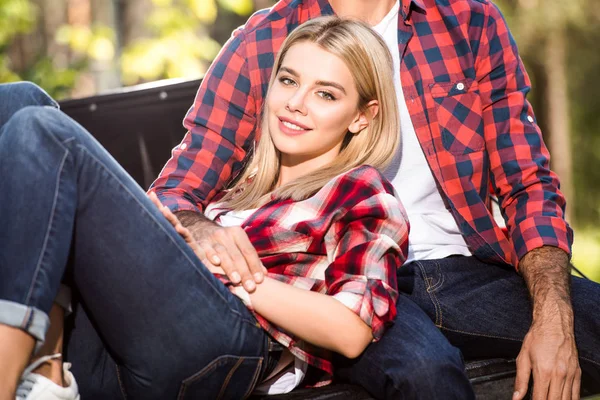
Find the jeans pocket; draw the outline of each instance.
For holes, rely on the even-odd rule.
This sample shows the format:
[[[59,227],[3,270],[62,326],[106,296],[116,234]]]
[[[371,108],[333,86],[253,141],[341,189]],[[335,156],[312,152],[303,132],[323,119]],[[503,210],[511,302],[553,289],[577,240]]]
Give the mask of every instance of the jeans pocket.
[[[241,357],[229,355],[225,355],[217,358],[197,373],[184,380],[181,386],[178,397],[179,400],[205,399],[226,400],[237,400],[247,398],[251,393],[259,378],[263,361],[263,357]]]

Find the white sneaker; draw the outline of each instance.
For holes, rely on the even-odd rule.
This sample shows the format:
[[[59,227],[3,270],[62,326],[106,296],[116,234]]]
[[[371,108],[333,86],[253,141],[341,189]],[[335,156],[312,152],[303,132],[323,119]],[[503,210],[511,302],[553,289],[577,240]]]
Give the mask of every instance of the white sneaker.
[[[64,382],[69,386],[63,387],[46,378],[41,375],[31,372],[42,364],[56,358],[61,358],[60,354],[42,357],[34,362],[24,371],[17,389],[16,400],[80,400],[77,384],[73,375],[69,370],[72,365],[69,363],[63,363]]]

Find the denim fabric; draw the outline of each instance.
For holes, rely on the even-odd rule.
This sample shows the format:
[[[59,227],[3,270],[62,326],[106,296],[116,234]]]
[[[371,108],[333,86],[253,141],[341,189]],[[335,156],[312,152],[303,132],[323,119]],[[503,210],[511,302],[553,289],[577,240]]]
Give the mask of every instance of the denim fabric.
[[[517,358],[523,339],[531,326],[532,318],[532,306],[524,280],[513,268],[504,268],[484,263],[473,257],[454,256],[439,260],[417,261],[399,270],[399,290],[411,292],[411,299],[421,307],[441,330],[451,343],[459,348],[467,359],[498,357]],[[572,277],[571,294],[574,311],[575,336],[583,378],[583,385],[594,391],[600,391],[600,284],[577,277]]]
[[[248,395],[262,374],[264,358],[268,356],[267,337],[243,303],[207,270],[138,186],[88,132],[57,109],[52,101],[36,87],[29,84],[0,85],[0,177],[0,275],[0,323],[21,327],[41,341],[47,328],[47,316],[64,274],[68,275],[105,349],[111,354],[110,365],[115,384],[111,393],[125,392],[132,399],[206,398],[239,399]],[[87,381],[99,385],[104,378],[99,375]],[[81,387],[82,397],[87,398],[87,387]],[[98,360],[81,360],[90,364]]]
[[[379,341],[371,344],[359,358],[351,361],[338,355],[335,361],[336,380],[357,384],[363,387],[377,399],[399,400],[404,399],[428,399],[467,400],[475,398],[472,388],[466,375],[460,351],[449,343],[441,332],[431,321],[425,312],[418,307],[406,294],[401,293],[397,303],[397,315],[394,323]]]
[[[531,302],[523,278],[512,269],[486,264],[473,257],[454,256],[438,260],[416,261],[400,268],[398,275],[400,296],[395,324],[380,342],[370,345],[362,356],[353,362],[343,361],[337,375],[342,380],[360,384],[379,398],[400,399],[430,398],[459,399],[473,398],[465,384],[466,377],[456,369],[462,366],[456,348],[460,349],[466,359],[491,358],[516,358],[532,320]],[[600,285],[588,280],[572,277],[572,299],[575,317],[575,335],[583,374],[582,381],[584,387],[593,392],[600,391]]]

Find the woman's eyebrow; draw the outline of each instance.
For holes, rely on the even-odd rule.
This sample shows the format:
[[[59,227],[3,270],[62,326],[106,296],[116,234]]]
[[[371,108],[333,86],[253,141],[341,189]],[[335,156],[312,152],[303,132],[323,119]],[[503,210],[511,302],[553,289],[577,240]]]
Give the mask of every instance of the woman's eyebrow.
[[[298,77],[299,75],[297,72],[290,68],[283,66],[281,68],[280,66],[279,72],[286,72],[295,77]]]
[[[346,92],[343,86],[335,82],[318,80],[320,81],[314,82],[319,86],[330,86],[336,88],[341,91],[345,96],[346,94]]]
[[[333,87],[339,90],[346,96],[346,92],[344,88],[341,84],[335,82],[319,80],[315,82],[316,85],[321,86],[328,86]],[[288,67],[283,66],[279,68],[279,72],[286,72],[293,76],[297,78],[299,77],[299,73],[292,69]]]

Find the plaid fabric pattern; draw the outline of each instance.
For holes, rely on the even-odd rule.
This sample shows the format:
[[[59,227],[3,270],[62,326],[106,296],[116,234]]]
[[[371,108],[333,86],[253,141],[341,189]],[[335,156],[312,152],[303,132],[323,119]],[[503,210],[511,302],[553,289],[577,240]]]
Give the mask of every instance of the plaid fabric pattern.
[[[482,260],[492,263],[517,265],[520,258],[530,250],[545,245],[557,246],[570,254],[572,231],[564,220],[565,200],[559,189],[558,177],[549,169],[549,155],[527,98],[530,82],[519,56],[516,45],[499,10],[487,0],[401,0],[398,34],[401,63],[400,74],[405,98],[418,139],[431,169],[471,251]],[[188,132],[153,185],[160,199],[173,210],[200,210],[239,173],[258,133],[258,114],[262,107],[275,54],[289,32],[300,24],[314,17],[334,14],[327,0],[282,0],[270,9],[256,12],[245,26],[235,31],[210,68],[184,121]],[[490,182],[498,198],[509,233],[508,239],[494,221],[488,207]]]
[[[299,288],[333,296],[358,315],[372,330],[374,339],[378,340],[383,334],[387,325],[394,320],[396,313],[395,304],[398,297],[396,275],[396,270],[404,261],[408,253],[408,223],[403,207],[395,196],[393,187],[375,168],[364,166],[352,170],[333,179],[313,196],[303,201],[275,200],[261,207],[243,222],[242,226],[256,250],[270,277]],[[292,334],[281,329],[255,313],[260,324],[272,337],[285,346],[296,356],[328,374],[332,374],[331,352],[302,341]],[[206,210],[207,217],[218,221],[220,216],[229,211],[216,203],[211,203]],[[226,276],[218,275],[223,283],[230,284]]]

